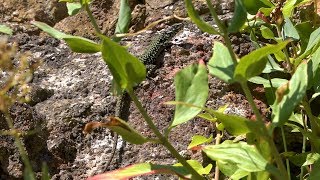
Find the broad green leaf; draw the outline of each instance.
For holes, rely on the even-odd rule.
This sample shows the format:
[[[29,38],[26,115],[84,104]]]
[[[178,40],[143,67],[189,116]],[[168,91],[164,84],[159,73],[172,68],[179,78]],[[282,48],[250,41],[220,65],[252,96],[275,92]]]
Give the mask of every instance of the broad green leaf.
[[[222,123],[224,127],[230,134],[235,135],[240,135],[245,134],[249,132],[255,132],[256,130],[256,128],[254,122],[247,119],[243,117],[234,115],[226,114],[216,111],[209,111],[214,114],[218,121]]]
[[[285,18],[284,21],[286,23],[284,23],[282,31],[284,38],[292,38],[296,40],[299,40],[300,38],[300,37],[297,30],[295,28],[293,24],[289,18]]]
[[[212,142],[213,138],[212,134],[209,138],[207,138],[203,136],[198,135],[194,135],[192,138],[192,140],[187,149],[190,149],[201,144],[208,143]]]
[[[68,10],[68,14],[71,16],[72,16],[78,13],[82,7],[82,6],[81,4],[77,2],[78,3],[73,3],[67,2],[66,5]]]
[[[195,160],[187,160],[187,163],[201,175],[208,175],[210,172],[212,168],[212,164],[207,165],[205,168],[197,161]],[[182,166],[182,164],[180,163],[178,163],[173,166]]]
[[[217,77],[225,82],[230,83],[234,82],[233,76],[234,74],[235,66],[232,59],[230,54],[227,48],[223,44],[219,42],[215,42],[214,45],[213,51],[213,55],[208,64],[209,73]]]
[[[278,63],[275,62],[274,58],[273,58],[269,55],[268,54],[267,61],[268,61],[265,68],[264,67],[263,73],[269,73],[277,71],[279,71],[283,72],[284,70],[284,69],[280,67]]]
[[[233,16],[231,20],[231,22],[228,28],[228,31],[229,33],[238,32],[240,29],[245,23],[247,19],[247,12],[245,7],[242,1],[243,0],[235,0],[235,11]]]
[[[270,82],[268,79],[263,78],[259,76],[256,76],[251,78],[250,77],[249,82],[251,82],[256,84],[260,84],[264,86],[265,87],[271,87]],[[278,88],[279,87],[288,82],[289,81],[285,79],[275,78],[273,79],[271,79],[272,87]]]
[[[286,1],[286,2],[283,8],[282,7],[282,12],[285,18],[286,18],[290,17],[293,11],[294,7],[295,4],[297,0],[290,0]]]
[[[100,127],[105,127],[115,132],[120,135],[126,141],[133,144],[142,144],[148,141],[148,139],[142,135],[137,131],[134,129],[126,122],[117,117],[110,117],[110,121],[105,123],[101,122],[93,122],[87,123],[84,129],[84,133],[89,134],[87,133],[91,133],[93,129]]]
[[[118,86],[122,89],[130,89],[145,79],[146,75],[146,69],[142,62],[137,58],[129,53],[126,48],[123,47],[117,43],[112,41],[107,36],[100,35],[101,39],[103,40],[102,45],[102,56],[104,60],[107,64],[112,74],[114,79]]]
[[[306,160],[302,166],[305,166],[314,164],[315,162],[320,160],[320,154],[316,153],[309,153],[306,158]]]
[[[200,113],[202,114],[198,114],[197,116],[206,120],[208,120],[214,122],[216,121],[216,118],[214,117],[209,113]]]
[[[156,174],[164,174],[162,173],[177,175],[181,178],[189,179],[190,177],[189,173],[188,173],[187,169],[182,166],[174,166],[158,165],[150,163],[143,163],[139,164],[136,164],[132,165],[105,173],[90,177],[86,180],[117,180],[130,179],[134,177],[145,175]]]
[[[244,5],[245,5],[246,9],[250,14],[255,15],[258,11],[259,9],[264,7],[268,8],[269,7],[273,7],[273,4],[268,0],[242,0]]]
[[[275,39],[274,33],[271,31],[273,30],[271,30],[267,27],[263,25],[262,25],[260,29],[262,37],[266,39]]]
[[[288,87],[288,88],[285,93],[281,93],[277,98],[272,108],[273,110],[273,116],[272,124],[276,126],[281,126],[287,121],[294,109],[300,102],[304,96],[306,92],[308,84],[309,77],[308,68],[308,64],[306,63],[302,63],[297,69],[296,71],[289,82]],[[279,87],[278,92],[281,87]]]
[[[13,30],[9,27],[5,25],[1,25],[0,23],[0,33],[9,34],[7,35],[12,35],[13,34]]]
[[[291,161],[290,162],[299,167],[303,165],[306,161],[308,154],[311,154],[308,152],[309,153],[305,152],[307,153],[302,153],[292,156],[291,156],[287,158]]]
[[[131,20],[131,11],[130,7],[129,2],[128,0],[121,0],[120,5],[120,9],[119,13],[118,20],[115,31],[115,34],[120,33],[127,33],[128,31]],[[118,41],[122,38],[114,38],[114,41]]]
[[[229,177],[231,178],[229,179],[237,180],[242,178],[250,174],[249,173],[249,172],[243,170],[239,168],[238,167],[236,163],[232,163],[221,160],[220,160],[216,162],[218,166],[220,171],[225,175]]]
[[[204,64],[195,64],[185,68],[177,73],[174,80],[175,86],[175,92],[176,96],[175,101],[184,102],[188,104],[192,104],[196,106],[203,107],[205,104],[208,97],[209,88],[208,85],[208,77],[206,68]],[[180,124],[185,122],[195,117],[202,109],[177,104],[175,110],[174,119],[169,127],[173,127]]]
[[[240,169],[247,172],[255,172],[264,171],[266,170],[273,174],[277,176],[279,176],[279,174],[276,169],[273,165],[269,164],[267,160],[265,160],[255,147],[244,142],[241,142],[237,143],[221,143],[223,144],[204,146],[203,150],[209,158],[218,162],[221,161],[229,163],[234,164]]]
[[[65,40],[68,45],[73,52],[82,53],[93,53],[100,52],[101,50],[101,46],[92,41],[81,37],[75,36],[71,37],[65,38],[62,39]]]
[[[299,24],[295,25],[295,29],[298,31],[300,38],[301,53],[302,51],[303,53],[306,49],[309,42],[309,38],[312,32],[315,30],[313,26],[312,22],[308,21],[307,22],[303,22]]]
[[[264,57],[268,55],[276,52],[281,50],[282,49],[287,45],[289,41],[285,41],[279,43],[275,45],[265,46],[252,52],[245,56],[241,58],[235,70],[234,77],[238,82],[245,82],[252,77],[259,75],[264,69],[268,60]]]
[[[310,36],[308,44],[305,51],[301,56],[305,57],[305,56],[309,55],[312,51],[314,47],[318,47],[320,43],[320,26],[319,28],[312,32]],[[299,61],[303,60],[301,58],[297,58],[299,59],[297,63],[301,63]]]
[[[44,23],[36,21],[33,21],[32,24],[33,24],[39,28],[53,37],[58,39],[62,39],[66,41],[67,45],[68,44],[72,51],[80,53],[93,53],[100,52],[101,48],[101,46],[93,41],[90,40],[79,36],[74,36],[63,33],[55,29]]]
[[[191,18],[192,22],[196,24],[201,31],[206,32],[210,34],[219,34],[212,26],[201,19],[201,18],[196,11],[192,3],[192,0],[184,0],[185,4],[188,14],[189,17]]]

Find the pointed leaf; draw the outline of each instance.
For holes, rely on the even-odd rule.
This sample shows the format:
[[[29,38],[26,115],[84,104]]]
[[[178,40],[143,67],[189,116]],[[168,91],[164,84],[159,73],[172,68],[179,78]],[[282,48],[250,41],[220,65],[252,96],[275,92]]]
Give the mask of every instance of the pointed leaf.
[[[208,85],[208,77],[206,68],[204,64],[200,63],[199,64],[195,64],[187,67],[177,73],[174,80],[175,86],[176,101],[183,102],[197,106],[202,107],[204,106],[208,97],[209,88]],[[172,122],[171,127],[178,125],[187,121],[195,117],[202,109],[181,105],[177,104],[175,110],[174,119]]]
[[[256,84],[260,84],[264,86],[265,87],[271,87],[270,82],[268,79],[263,78],[259,76],[256,76],[251,78],[250,77],[249,82],[251,82]],[[275,78],[273,79],[271,79],[272,87],[278,88],[279,87],[287,83],[289,81],[285,79]]]
[[[234,115],[226,114],[216,111],[209,111],[214,114],[218,121],[222,123],[224,127],[230,134],[235,135],[240,135],[245,134],[250,132],[254,132],[257,130],[254,122],[247,119],[243,117]]]
[[[149,163],[142,163],[140,164],[136,164],[108,172],[91,177],[88,178],[88,180],[122,180],[144,175],[157,174],[170,174],[177,175],[181,178],[188,179],[190,179],[188,172],[183,166],[175,166],[157,165]]]
[[[259,75],[262,72],[266,65],[267,61],[267,59],[263,57],[281,50],[282,49],[287,45],[289,41],[285,41],[280,43],[276,45],[265,46],[252,52],[245,56],[241,58],[235,70],[235,72],[234,76],[237,81],[241,82],[245,82],[252,77]]]
[[[209,174],[212,168],[212,164],[207,165],[205,168],[197,161],[195,160],[187,160],[187,163],[193,168],[201,175],[205,175]],[[182,164],[180,163],[178,163],[173,166],[182,166]]]
[[[283,30],[284,38],[292,38],[296,40],[299,40],[300,38],[300,37],[297,30],[295,28],[293,24],[289,18],[285,18],[284,21],[285,22],[283,26]]]
[[[192,0],[184,0],[185,4],[188,14],[188,15],[191,19],[193,23],[195,23],[200,30],[204,32],[206,32],[210,34],[219,34],[212,26],[204,21],[203,21],[194,8],[193,3],[192,5]]]
[[[81,4],[77,2],[71,3],[67,2],[66,5],[68,10],[68,14],[71,16],[75,15],[81,10],[82,6]]]
[[[300,102],[304,96],[306,92],[308,84],[309,77],[308,68],[308,64],[306,63],[302,63],[297,69],[296,71],[289,82],[285,93],[280,94],[277,98],[274,105],[273,106],[273,113],[274,119],[273,117],[272,124],[275,126],[282,126],[289,118],[294,109]],[[280,88],[283,88],[281,87],[283,86],[279,87],[277,92],[279,92]]]
[[[111,117],[109,122],[105,123],[99,122],[93,122],[87,123],[84,129],[84,133],[89,134],[87,133],[91,133],[93,129],[100,127],[105,127],[115,132],[120,135],[126,141],[133,144],[142,144],[148,141],[148,139],[142,135],[137,131],[132,128],[128,123],[124,121],[119,118],[115,117]]]
[[[114,42],[107,37],[102,35],[100,35],[101,39],[103,40],[102,47],[102,56],[104,60],[107,64],[112,74],[115,81],[122,89],[131,88],[138,84],[145,79],[146,75],[146,69],[142,62],[137,58],[129,53],[125,48],[118,44],[119,43]]]
[[[295,4],[297,0],[288,0],[285,4],[282,10],[282,12],[285,18],[290,17],[293,11],[294,7]]]
[[[196,135],[192,137],[192,140],[187,149],[190,149],[201,144],[208,143],[212,142],[213,138],[212,134],[209,138],[203,137],[205,136]]]
[[[260,27],[261,34],[263,38],[268,39],[275,39],[274,33],[271,31],[273,30],[271,30],[267,27],[263,25]]]
[[[240,29],[245,23],[247,19],[247,12],[245,7],[242,1],[243,0],[235,0],[235,11],[233,16],[231,20],[231,22],[228,28],[228,31],[229,33],[238,32]]]
[[[32,24],[33,24],[53,37],[58,39],[62,39],[66,41],[67,45],[68,44],[72,51],[80,53],[93,53],[100,52],[101,48],[99,44],[95,43],[95,42],[85,38],[78,36],[74,36],[63,33],[55,29],[44,23],[36,21],[33,21]]]
[[[122,33],[127,33],[128,31],[131,20],[131,12],[130,5],[128,0],[121,0],[120,4],[120,8],[119,13],[118,20],[115,31],[115,34]],[[117,42],[122,38],[117,38],[116,36],[113,40]]]
[[[233,76],[234,76],[235,65],[234,64],[230,54],[227,48],[223,44],[219,42],[215,42],[214,45],[213,51],[213,55],[208,64],[209,73],[217,77],[225,82],[230,83],[234,82]]]
[[[217,145],[204,146],[203,150],[207,155],[210,158],[218,162],[221,161],[227,162],[232,164],[236,164],[238,168],[248,172],[255,172],[264,171],[266,170],[275,174],[276,174],[276,168],[270,164],[269,164],[267,160],[265,160],[255,147],[244,142],[241,142],[237,143],[224,143]]]

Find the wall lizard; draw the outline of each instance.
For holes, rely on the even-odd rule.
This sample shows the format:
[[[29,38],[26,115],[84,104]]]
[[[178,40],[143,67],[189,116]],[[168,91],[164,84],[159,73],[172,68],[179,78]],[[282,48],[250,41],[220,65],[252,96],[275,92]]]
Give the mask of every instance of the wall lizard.
[[[169,41],[182,29],[183,25],[182,23],[176,23],[168,28],[168,29],[162,32],[157,36],[152,41],[148,47],[144,52],[139,58],[141,62],[143,62],[147,69],[147,77],[157,68],[157,64],[156,62],[158,57],[168,44]],[[126,93],[125,93],[117,97],[117,101],[115,109],[115,116],[127,121],[127,120],[129,116],[129,111],[131,100],[128,94]],[[114,133],[114,141],[113,146],[111,151],[111,155],[104,169],[106,171],[109,167],[112,161],[116,151],[116,149],[118,142],[118,134]]]

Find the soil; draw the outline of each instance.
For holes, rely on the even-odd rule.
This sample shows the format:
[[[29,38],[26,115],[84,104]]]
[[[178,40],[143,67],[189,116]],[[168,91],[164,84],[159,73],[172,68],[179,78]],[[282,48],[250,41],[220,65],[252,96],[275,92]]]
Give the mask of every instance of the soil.
[[[68,16],[65,4],[54,0],[25,1],[21,0],[0,0],[0,21],[14,29],[14,35],[9,38],[9,43],[18,43],[20,53],[30,51],[34,59],[41,58],[42,64],[35,73],[30,85],[32,89],[32,99],[29,103],[21,104],[15,104],[11,109],[15,127],[24,131],[35,130],[33,134],[22,138],[34,171],[41,177],[41,163],[46,161],[52,179],[61,180],[73,179],[78,180],[135,163],[144,162],[150,162],[158,164],[173,164],[177,162],[166,149],[159,145],[148,143],[141,145],[135,145],[125,142],[120,138],[115,156],[110,166],[106,169],[105,164],[109,160],[113,144],[113,136],[109,130],[100,128],[87,135],[82,132],[86,123],[93,121],[105,122],[114,114],[115,98],[110,91],[112,77],[100,54],[81,54],[73,53],[64,42],[50,37],[30,24],[31,20],[43,21],[66,33],[82,36],[95,40],[93,29],[84,11],[74,16]],[[183,30],[171,41],[172,45],[165,50],[159,59],[162,63],[160,68],[136,90],[136,93],[158,128],[162,131],[168,126],[173,117],[174,107],[162,104],[174,99],[174,85],[173,81],[175,73],[181,69],[200,60],[208,61],[212,54],[212,46],[215,41],[221,41],[221,37],[201,32],[195,25],[186,22]],[[140,30],[150,23],[175,13],[186,17],[183,0],[132,0],[131,4],[134,11],[131,31]],[[229,103],[228,113],[251,117],[252,112],[243,94],[238,86],[224,83],[215,77],[209,77],[210,94],[207,103],[207,107],[215,109]],[[215,133],[211,123],[199,118],[196,118],[175,128],[170,135],[170,140],[175,148],[187,159],[194,158],[201,160],[201,154],[192,152],[186,149],[194,134],[203,135],[208,137]],[[23,166],[17,150],[11,137],[7,136],[0,136],[0,179],[22,179]],[[102,0],[92,2],[93,14],[97,19],[102,31],[107,35],[111,35],[115,28],[120,0]],[[168,27],[173,22],[163,23],[144,33],[133,37],[123,39],[121,43],[128,46],[130,52],[140,56],[151,40],[160,30]],[[130,111],[129,124],[144,135],[150,137],[154,136],[146,124],[135,106],[131,104]],[[231,37],[235,52],[241,57],[253,49],[252,45],[246,35],[236,34]],[[229,0],[214,1],[220,17],[226,21],[231,17],[233,10],[233,3]],[[195,1],[196,8],[208,22],[214,24],[203,1]],[[141,177],[136,179],[176,179],[172,176],[158,175]],[[255,100],[263,113],[267,107],[262,99]],[[0,129],[7,129],[4,117],[0,116]]]

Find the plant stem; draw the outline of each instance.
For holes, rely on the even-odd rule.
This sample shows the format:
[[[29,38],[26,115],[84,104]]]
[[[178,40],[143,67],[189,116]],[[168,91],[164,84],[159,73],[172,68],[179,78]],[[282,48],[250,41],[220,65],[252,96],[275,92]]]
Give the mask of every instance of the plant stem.
[[[96,32],[96,33],[101,34],[101,32],[98,26],[94,17],[93,16],[88,4],[86,3],[85,2],[84,6],[87,13],[90,19],[90,21],[92,24]]]
[[[306,136],[303,136],[302,152],[303,153],[305,153],[306,147]],[[305,130],[309,129],[307,127],[307,117],[305,116],[306,117],[301,117],[303,118],[303,122],[304,128]],[[300,171],[300,180],[303,180],[304,166],[301,166]],[[302,116],[304,116],[303,114],[302,112]]]
[[[7,112],[4,112],[5,118],[7,120],[7,124],[8,124],[10,130],[14,132],[13,135],[14,136],[15,144],[16,145],[18,149],[22,160],[24,164],[27,171],[25,171],[23,172],[28,174],[26,174],[31,180],[35,180],[36,179],[31,165],[29,159],[27,155],[27,153],[23,146],[23,144],[19,136],[18,131],[14,129],[13,122],[13,121],[10,115],[7,110]]]
[[[233,61],[234,65],[236,65],[238,64],[237,59],[234,52],[233,51],[231,44],[231,42],[228,36],[227,28],[225,26],[218,17],[218,16],[215,9],[212,4],[210,0],[206,0],[206,2],[210,11],[210,12],[214,19],[220,31],[222,31],[222,35],[225,41],[226,46],[228,49]]]
[[[221,137],[221,131],[219,131],[216,127],[216,132],[217,132],[216,136],[216,140],[215,145],[220,144],[221,139],[222,135]],[[215,178],[213,179],[218,180],[219,180],[220,175],[220,171],[218,166],[216,162],[215,173]],[[217,128],[217,124],[216,122],[216,126]]]
[[[283,163],[279,153],[266,127],[263,122],[262,117],[257,107],[254,102],[252,95],[246,82],[245,83],[241,83],[242,88],[252,109],[256,117],[256,121],[259,127],[262,138],[264,138],[268,143],[275,160],[280,171],[284,179],[289,179],[288,175],[287,174],[286,169]]]
[[[287,153],[287,146],[285,134],[284,132],[284,128],[283,127],[279,128],[281,129],[282,139],[285,153]],[[287,158],[286,161],[286,166],[289,179],[291,179],[290,168],[289,160]]]
[[[192,174],[193,179],[202,180],[206,179],[202,176],[190,166],[187,162],[176,150],[171,144],[161,133],[155,125],[152,120],[143,107],[141,103],[137,98],[133,92],[132,90],[128,90],[127,88],[127,91],[131,98],[134,103],[139,110],[146,122],[151,129],[155,134],[160,141],[169,151],[187,170]]]

